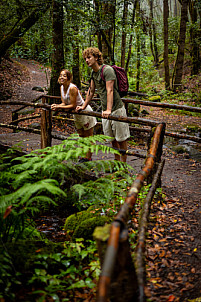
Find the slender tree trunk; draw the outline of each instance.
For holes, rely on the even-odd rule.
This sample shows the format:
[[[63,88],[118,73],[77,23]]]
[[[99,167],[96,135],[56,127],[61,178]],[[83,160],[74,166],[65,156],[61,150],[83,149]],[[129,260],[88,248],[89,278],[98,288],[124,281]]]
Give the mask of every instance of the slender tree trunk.
[[[73,77],[73,83],[79,88],[81,88],[80,74],[79,59],[79,42],[77,38],[75,36],[74,40],[75,39],[73,43],[73,65],[72,69]],[[78,26],[75,26],[74,28],[75,34],[76,36],[76,31],[78,35]]]
[[[72,12],[72,18],[74,22],[73,31],[73,36],[74,36],[72,44],[73,48],[73,65],[72,70],[73,78],[73,82],[79,89],[81,88],[80,73],[79,55],[79,38],[78,40],[79,32],[79,21],[75,12]]]
[[[137,52],[137,67],[136,84],[136,91],[139,91],[140,79],[140,68],[141,64],[140,59],[141,55],[140,57],[140,34],[138,26],[136,29],[137,32],[136,33]],[[139,0],[137,0],[136,13],[136,19],[138,24],[139,24],[140,18],[140,4]]]
[[[189,4],[189,10],[191,18],[192,24],[190,30],[191,49],[192,66],[191,71],[191,75],[197,75],[199,72],[200,65],[199,54],[199,47],[198,40],[199,42],[198,26],[197,22],[198,18],[197,8],[195,6],[195,1],[193,0],[191,0]]]
[[[183,71],[184,55],[185,45],[186,29],[186,25],[188,17],[187,15],[188,11],[188,6],[189,0],[182,0],[181,14],[180,29],[178,45],[178,49],[176,61],[174,69],[174,73],[173,75],[172,82],[173,90],[176,91],[181,89],[181,86]]]
[[[165,78],[165,87],[166,89],[170,89],[170,82],[169,69],[168,52],[168,25],[169,9],[168,0],[163,0],[163,13],[164,31],[164,60]]]
[[[125,67],[126,72],[128,72],[128,68],[131,56],[132,41],[133,39],[133,33],[130,35],[129,46],[127,60],[126,65],[126,69]],[[131,29],[131,33],[133,30],[135,17],[136,5],[137,1],[135,0],[133,0],[133,11],[132,18]]]
[[[52,0],[52,17],[53,39],[53,44],[52,65],[52,71],[50,83],[50,89],[49,91],[50,95],[59,96],[60,94],[60,88],[58,83],[58,79],[60,72],[64,67],[64,63],[63,42],[63,3],[56,0]]]
[[[114,54],[115,50],[116,34],[116,0],[114,0],[114,4],[113,17],[113,42],[112,57],[112,64],[115,64],[115,56]]]
[[[151,37],[150,35],[151,43],[151,49],[153,54],[154,60],[154,65],[157,67],[159,63],[159,57],[158,53],[157,40],[156,29],[154,20],[153,9],[153,0],[149,0],[150,12],[150,24],[151,32],[150,30]]]
[[[99,0],[94,0],[95,13],[95,17],[100,28],[101,19],[100,14],[101,6]],[[98,47],[99,49],[102,53],[102,38],[101,33],[99,28],[98,27],[97,31],[96,35],[97,33]]]
[[[114,24],[114,20],[115,0],[113,0],[109,2],[103,2],[103,8],[102,13],[103,11],[103,20],[105,24],[106,28],[104,31],[105,37],[106,38],[105,40],[103,36],[102,43],[102,50],[103,58],[106,63],[109,63],[113,61],[112,54],[112,41],[113,33],[114,27],[113,29]],[[106,43],[106,39],[107,41],[109,43]]]
[[[128,0],[124,0],[124,8],[123,12],[122,29],[122,36],[121,53],[121,67],[124,68],[125,68],[125,59],[126,43],[126,35],[127,23],[128,7]]]

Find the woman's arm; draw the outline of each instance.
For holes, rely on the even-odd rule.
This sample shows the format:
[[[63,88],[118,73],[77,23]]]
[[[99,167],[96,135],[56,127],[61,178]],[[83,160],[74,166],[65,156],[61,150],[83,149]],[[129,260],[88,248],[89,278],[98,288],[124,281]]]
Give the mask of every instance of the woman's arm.
[[[78,106],[76,107],[76,111],[84,110],[92,99],[94,95],[95,91],[95,85],[93,80],[91,80],[90,86],[87,93],[86,99],[83,105],[82,106]]]
[[[52,104],[51,107],[52,110],[62,109],[66,110],[75,109],[76,107],[76,100],[78,93],[78,89],[75,87],[71,87],[69,91],[70,103],[71,104],[66,105],[62,97],[61,96],[62,103],[60,104]]]

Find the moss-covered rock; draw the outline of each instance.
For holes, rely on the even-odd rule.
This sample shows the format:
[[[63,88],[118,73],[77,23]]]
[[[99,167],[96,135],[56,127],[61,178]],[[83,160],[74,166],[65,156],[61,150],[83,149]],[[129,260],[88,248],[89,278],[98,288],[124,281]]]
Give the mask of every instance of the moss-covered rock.
[[[200,132],[201,130],[201,128],[197,125],[187,125],[186,128],[187,132],[190,133]]]
[[[78,238],[90,239],[91,240],[93,239],[93,235],[94,229],[98,226],[102,226],[106,223],[110,221],[110,218],[106,216],[97,216],[90,218],[83,221],[77,226],[73,234],[73,239]]]
[[[93,211],[82,211],[71,215],[67,218],[65,223],[64,228],[66,232],[73,232],[80,223],[85,220],[90,218],[94,217],[94,215]]]
[[[135,104],[129,103],[128,106],[128,115],[131,117],[139,116],[140,104]]]
[[[161,101],[161,97],[159,96],[151,96],[150,98],[149,96],[149,101],[156,102],[160,102]]]
[[[181,154],[189,152],[188,151],[186,147],[187,146],[180,145],[176,145],[178,146],[174,146],[173,145],[172,150],[178,154]]]
[[[72,239],[79,238],[89,239],[93,239],[92,235],[94,230],[96,226],[103,226],[106,222],[110,222],[112,221],[112,217],[105,216],[101,216],[99,210],[94,208],[94,206],[87,209],[89,210],[79,212],[72,215],[67,218],[65,223],[64,228],[67,234],[67,237],[72,235]]]

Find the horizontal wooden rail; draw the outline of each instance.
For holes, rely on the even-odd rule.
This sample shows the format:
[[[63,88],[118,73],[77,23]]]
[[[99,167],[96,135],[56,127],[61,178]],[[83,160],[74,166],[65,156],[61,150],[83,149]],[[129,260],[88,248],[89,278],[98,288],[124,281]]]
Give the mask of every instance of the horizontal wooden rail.
[[[199,107],[194,107],[178,105],[173,105],[162,103],[158,103],[146,101],[135,100],[127,99],[123,99],[123,101],[125,101],[129,103],[137,103],[148,106],[150,105],[159,107],[166,106],[169,108],[172,108],[186,110],[190,111],[194,110],[195,111],[200,112],[201,108]],[[115,120],[117,120],[121,122],[125,122],[139,124],[153,127],[160,123],[159,122],[151,121],[147,119],[137,118],[129,118],[131,117],[125,118],[120,118],[116,116],[109,116],[108,119]],[[0,104],[3,105],[9,104],[14,105],[18,105],[31,106],[37,108],[41,108],[50,109],[51,105],[47,104],[27,102],[21,101],[0,101]],[[171,137],[175,138],[191,140],[199,143],[201,142],[201,138],[199,137],[183,134],[172,132],[166,131],[165,135]],[[96,111],[91,112],[85,110],[80,113],[73,111],[69,112],[75,114],[87,115],[96,116],[94,117],[102,118],[101,113],[95,112]],[[137,128],[133,127],[134,132],[135,131],[139,131],[151,133],[151,129]],[[45,95],[40,97],[36,99],[38,100],[42,98],[42,97],[47,98],[54,99],[52,98],[60,99],[60,97],[57,97]],[[93,99],[96,100],[98,99]],[[132,130],[132,125],[131,128]]]
[[[139,100],[136,99],[122,98],[122,101],[126,104],[130,103],[133,104],[138,104],[146,106],[157,107],[172,109],[182,110],[196,112],[201,113],[201,107],[197,107],[184,105],[171,104],[167,103],[155,102]],[[19,105],[32,106],[36,107],[33,102],[16,101],[12,101],[8,100],[10,101],[0,101],[0,105],[8,104],[15,105]],[[44,95],[37,98],[37,100],[39,100],[43,97],[47,99],[62,99],[58,96],[54,96]],[[99,98],[93,98],[93,101],[101,100]],[[46,104],[49,106],[51,105]]]
[[[130,103],[143,105],[145,106],[158,107],[172,109],[183,110],[188,111],[197,112],[201,113],[201,107],[196,107],[184,105],[171,104],[167,103],[154,102],[148,101],[136,100],[124,98],[121,100],[125,103]]]

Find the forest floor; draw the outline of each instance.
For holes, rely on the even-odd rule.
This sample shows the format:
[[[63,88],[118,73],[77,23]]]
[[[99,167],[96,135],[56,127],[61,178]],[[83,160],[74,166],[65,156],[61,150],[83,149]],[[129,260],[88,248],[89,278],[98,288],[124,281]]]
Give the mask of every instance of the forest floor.
[[[200,174],[201,163],[195,160],[188,158],[187,154],[177,154],[168,148],[164,148],[163,156],[165,159],[165,164],[162,176],[162,188],[163,192],[166,196],[164,200],[160,202],[156,201],[152,203],[150,221],[148,229],[148,238],[146,250],[147,272],[147,284],[146,293],[148,298],[154,302],[181,301],[188,301],[197,298],[196,301],[201,301],[201,267],[201,221],[200,217],[201,211],[201,179]],[[34,61],[19,60],[14,62],[4,61],[0,66],[0,83],[3,83],[0,89],[0,98],[3,99],[31,101],[44,93],[31,89],[36,86],[47,87],[49,82],[50,71]],[[35,134],[30,134],[23,132],[13,133],[11,129],[0,128],[0,143],[8,145],[13,145],[21,142],[23,150],[29,152],[40,147],[40,136]],[[201,127],[201,118],[193,116],[175,115],[170,115],[164,110],[155,108],[150,110],[146,108],[149,112],[149,119],[166,121],[167,125],[167,129],[174,131],[185,126],[187,124],[195,124]],[[0,106],[0,123],[11,123],[11,112],[19,106],[7,105]],[[128,163],[132,166],[139,172],[143,163],[141,159],[132,156],[128,158]],[[100,159],[111,158],[110,155],[93,156],[93,159]],[[65,127],[65,133],[68,134],[74,131],[72,127]],[[140,148],[131,145],[128,148]],[[58,143],[58,140],[53,140],[53,144]]]

